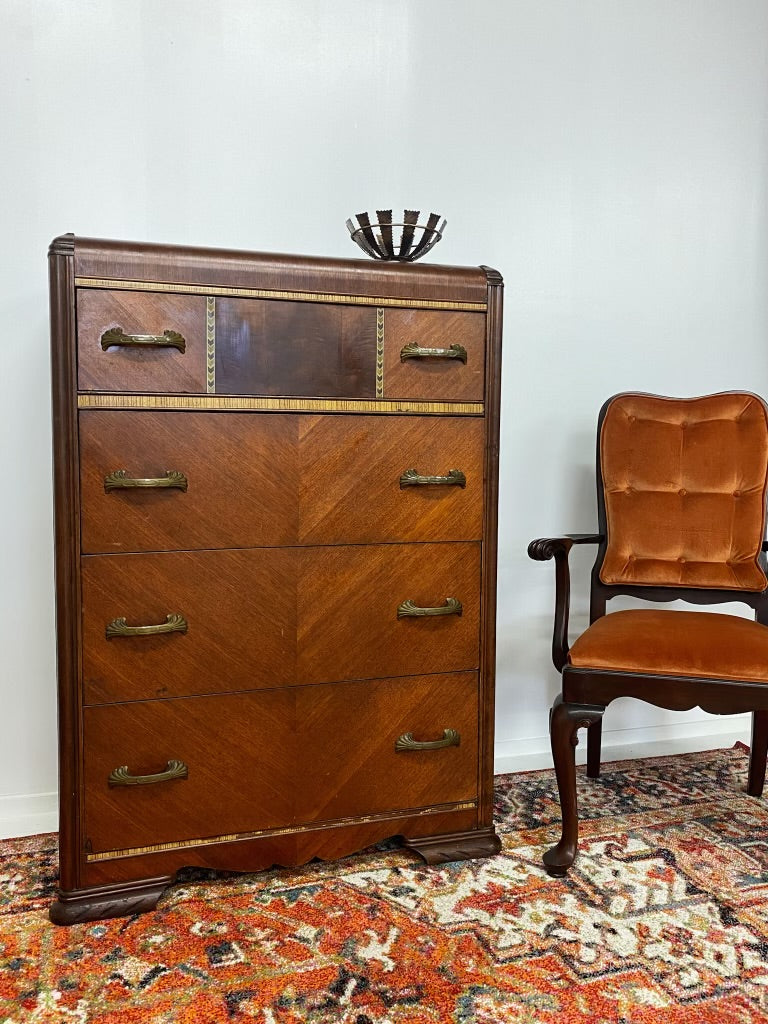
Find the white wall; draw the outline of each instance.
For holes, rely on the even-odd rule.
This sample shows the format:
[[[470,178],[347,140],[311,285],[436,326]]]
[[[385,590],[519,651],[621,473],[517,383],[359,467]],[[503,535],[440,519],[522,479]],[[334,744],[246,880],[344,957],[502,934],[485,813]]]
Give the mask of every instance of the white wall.
[[[506,278],[498,687],[498,750],[504,767],[547,763],[546,711],[558,684],[548,654],[553,592],[552,566],[529,563],[524,550],[533,536],[594,528],[593,439],[596,411],[607,396],[626,387],[687,396],[736,386],[768,394],[768,4],[760,0],[291,0],[0,0],[0,196],[2,200],[0,469],[3,560],[0,582],[0,817],[14,817],[7,831],[51,826],[56,775],[46,248],[52,236],[70,230],[82,235],[355,256],[343,224],[348,215],[378,205],[419,205],[445,213],[450,224],[431,260],[497,266]],[[636,704],[614,706],[606,717],[606,746],[665,737],[674,748],[710,741],[715,725],[699,711],[677,716]],[[589,557],[578,554],[575,626],[583,622]],[[744,734],[744,720],[726,720],[723,743]]]

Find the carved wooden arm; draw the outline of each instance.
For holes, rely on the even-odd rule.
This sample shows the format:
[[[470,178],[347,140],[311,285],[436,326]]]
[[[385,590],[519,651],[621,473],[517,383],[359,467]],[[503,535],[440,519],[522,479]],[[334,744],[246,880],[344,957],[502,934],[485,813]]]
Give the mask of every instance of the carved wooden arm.
[[[572,534],[556,538],[542,538],[534,540],[528,545],[528,554],[531,559],[543,561],[555,558],[556,580],[555,613],[552,646],[552,656],[555,667],[561,672],[566,662],[569,648],[568,635],[570,596],[570,574],[568,560],[569,553],[573,544],[598,544],[604,539],[600,534]]]

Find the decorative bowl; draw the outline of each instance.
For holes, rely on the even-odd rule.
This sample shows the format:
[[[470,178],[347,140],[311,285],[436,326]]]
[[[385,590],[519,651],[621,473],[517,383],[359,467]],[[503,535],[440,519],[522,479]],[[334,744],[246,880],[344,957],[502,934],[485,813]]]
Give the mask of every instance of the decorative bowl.
[[[413,262],[428,253],[441,238],[446,225],[446,219],[438,226],[440,214],[430,213],[425,224],[418,224],[419,211],[405,209],[402,222],[393,222],[391,210],[377,210],[376,215],[377,219],[372,222],[367,212],[357,214],[358,227],[351,218],[345,222],[352,239],[366,254],[374,259],[384,261]]]

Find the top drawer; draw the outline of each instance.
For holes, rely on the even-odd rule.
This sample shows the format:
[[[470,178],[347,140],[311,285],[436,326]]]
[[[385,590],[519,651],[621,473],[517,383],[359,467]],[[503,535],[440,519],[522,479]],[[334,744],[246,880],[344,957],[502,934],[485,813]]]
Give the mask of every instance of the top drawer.
[[[77,301],[79,390],[86,391],[205,394],[364,400],[483,401],[486,315],[462,310],[410,309],[324,302],[176,294],[80,288]]]

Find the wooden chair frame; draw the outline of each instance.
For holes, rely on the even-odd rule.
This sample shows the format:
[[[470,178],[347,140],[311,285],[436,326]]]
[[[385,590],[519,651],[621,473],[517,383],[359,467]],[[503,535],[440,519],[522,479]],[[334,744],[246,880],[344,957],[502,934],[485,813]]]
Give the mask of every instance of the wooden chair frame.
[[[703,589],[678,586],[606,585],[598,578],[607,548],[607,524],[600,450],[602,426],[609,406],[618,395],[607,400],[600,412],[597,434],[597,485],[599,533],[569,535],[533,540],[527,550],[532,560],[555,560],[556,591],[552,654],[553,664],[562,674],[562,692],[555,700],[550,713],[550,737],[562,813],[562,839],[542,857],[547,872],[554,877],[564,876],[575,859],[578,845],[578,813],[576,793],[575,749],[580,728],[587,728],[587,777],[599,778],[602,717],[607,705],[617,697],[630,696],[669,710],[687,710],[697,707],[715,714],[735,714],[752,711],[752,738],[747,792],[756,797],[762,796],[768,750],[768,683],[746,682],[742,680],[663,675],[578,668],[568,664],[568,636],[570,597],[569,553],[573,545],[595,544],[599,545],[591,576],[590,624],[605,614],[608,600],[621,594],[655,602],[668,602],[681,599],[694,604],[745,603],[754,609],[756,621],[768,626],[768,588],[760,592],[725,589]],[[758,560],[764,571],[768,571],[768,543],[764,538]]]

